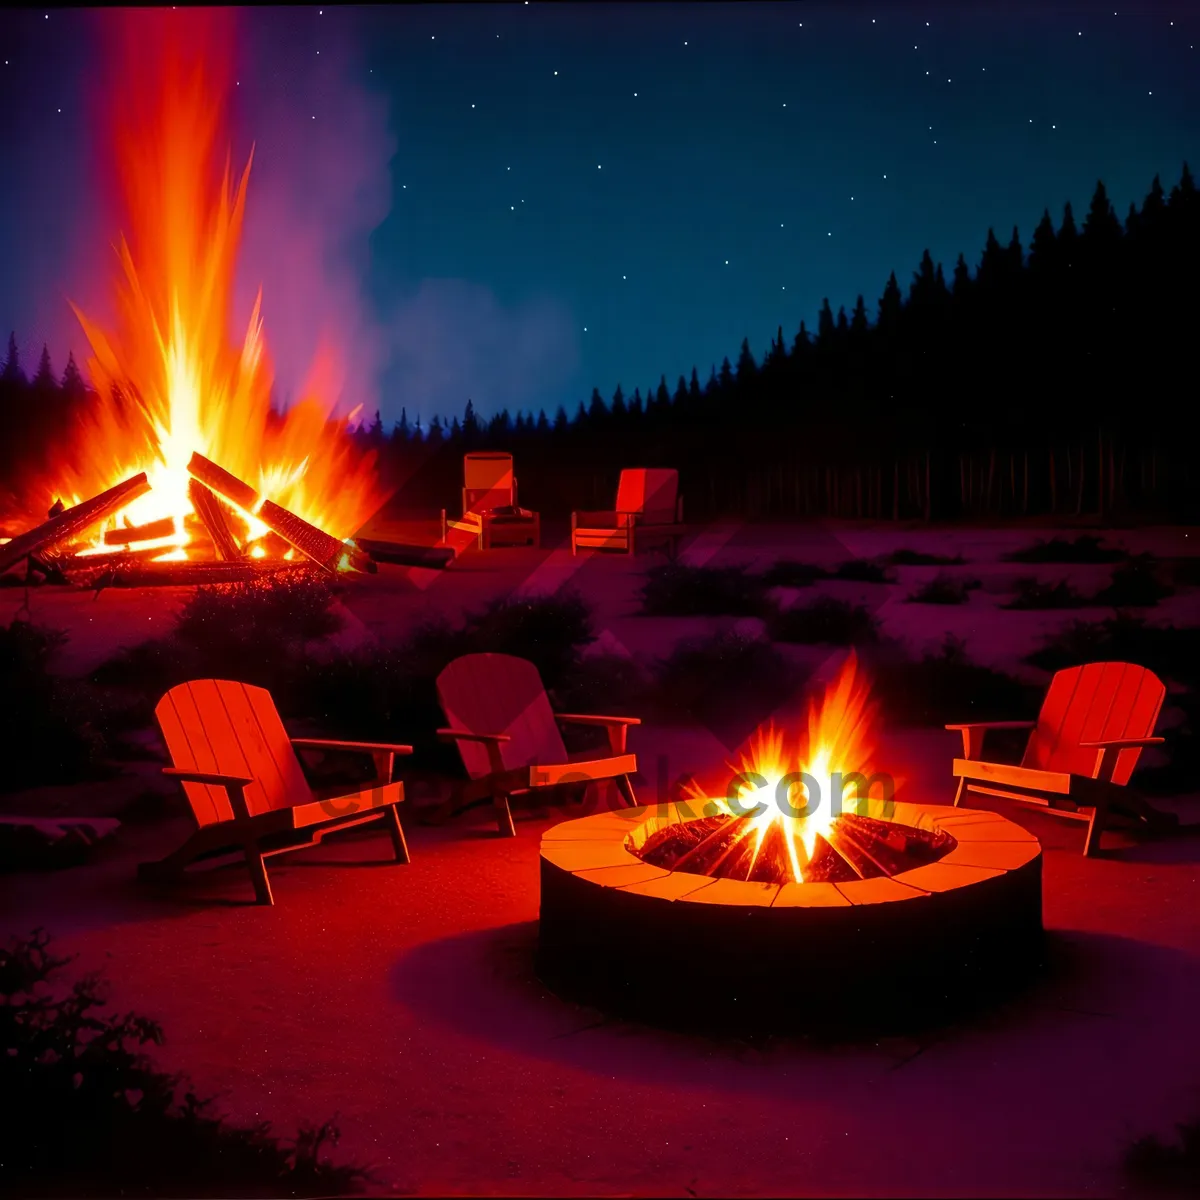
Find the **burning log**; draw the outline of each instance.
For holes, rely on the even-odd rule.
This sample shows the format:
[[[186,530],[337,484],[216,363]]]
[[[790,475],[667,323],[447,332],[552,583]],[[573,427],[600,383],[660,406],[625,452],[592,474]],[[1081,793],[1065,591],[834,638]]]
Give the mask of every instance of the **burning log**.
[[[129,545],[140,542],[173,537],[176,532],[175,519],[170,516],[138,526],[127,525],[123,528],[106,531],[103,539],[106,545]]]
[[[47,520],[40,525],[0,547],[0,572],[5,571],[31,554],[57,546],[76,536],[150,490],[148,479],[144,471],[106,491]]]
[[[93,577],[98,572],[141,561],[150,561],[167,552],[169,548],[158,546],[145,546],[120,548],[96,553],[79,553],[68,555],[55,556],[49,559],[59,571],[73,581],[82,576]]]
[[[193,453],[188,464],[188,472],[195,479],[228,501],[253,514],[270,529],[286,540],[289,544],[330,573],[346,568],[372,572],[377,568],[370,558],[314,526],[271,500],[262,500],[254,489],[198,453]]]
[[[232,510],[219,499],[217,495],[197,479],[192,477],[189,481],[188,492],[189,500],[211,538],[218,558],[227,561],[234,561],[242,557],[242,551],[231,530],[229,520]]]
[[[375,562],[432,569],[445,569],[454,559],[454,550],[447,548],[428,547],[370,539],[356,538],[355,545]]]
[[[313,568],[309,563],[213,562],[169,561],[139,563],[105,572],[93,583],[97,591],[108,587],[123,588],[191,586],[253,582],[275,574],[312,572]]]

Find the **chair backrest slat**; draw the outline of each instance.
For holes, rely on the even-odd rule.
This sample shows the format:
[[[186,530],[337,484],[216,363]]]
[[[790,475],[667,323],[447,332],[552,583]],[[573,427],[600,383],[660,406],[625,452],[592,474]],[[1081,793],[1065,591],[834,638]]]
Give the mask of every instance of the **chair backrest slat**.
[[[512,454],[504,452],[473,452],[464,455],[464,510],[479,512],[515,505],[515,482]]]
[[[527,660],[508,655],[483,653],[463,656],[450,663],[436,679],[439,699],[450,726],[477,733],[506,734],[513,740],[501,746],[501,757],[504,769],[514,769],[535,763],[561,763],[567,760],[566,749],[537,668]],[[471,778],[482,778],[492,770],[486,745],[461,741],[459,745],[464,766]]]
[[[1080,746],[1081,742],[1151,737],[1165,697],[1165,686],[1152,672],[1136,664],[1109,662],[1088,664],[1059,671],[1052,679],[1022,761],[1022,766],[1093,776],[1098,766],[1098,751]],[[1142,751],[1137,747],[1119,752],[1112,779],[1117,784],[1127,784]]]
[[[242,776],[254,779],[245,789],[247,808],[251,815],[310,801],[312,793],[269,693],[264,689],[228,680],[198,680],[172,687],[154,710],[174,765],[178,768]],[[185,782],[184,789],[200,826],[233,818],[223,787]]]
[[[675,522],[677,513],[678,473],[676,469],[662,468],[630,468],[621,471],[617,492],[616,507],[617,512],[636,512],[642,514],[642,521],[646,524],[670,524]]]

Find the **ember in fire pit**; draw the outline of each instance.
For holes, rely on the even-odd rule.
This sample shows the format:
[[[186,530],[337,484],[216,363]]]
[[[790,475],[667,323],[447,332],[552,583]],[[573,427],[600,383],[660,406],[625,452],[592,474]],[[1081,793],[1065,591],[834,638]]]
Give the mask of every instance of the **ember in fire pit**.
[[[755,739],[726,800],[695,798],[654,808],[629,809],[561,823],[542,838],[538,968],[547,984],[573,998],[633,1017],[672,1023],[800,1032],[819,1026],[900,1027],[955,1014],[963,1001],[1012,985],[1039,963],[1042,937],[1040,846],[1033,835],[999,815],[954,807],[900,802],[858,791],[851,811],[839,812],[844,778],[830,764],[865,761],[870,723],[866,688],[852,660],[810,715],[808,747],[795,760],[815,769],[788,773],[781,734],[769,729]],[[749,812],[739,795],[746,782],[763,799]],[[793,797],[793,784],[809,795],[802,807]],[[834,785],[820,802],[821,778]]]

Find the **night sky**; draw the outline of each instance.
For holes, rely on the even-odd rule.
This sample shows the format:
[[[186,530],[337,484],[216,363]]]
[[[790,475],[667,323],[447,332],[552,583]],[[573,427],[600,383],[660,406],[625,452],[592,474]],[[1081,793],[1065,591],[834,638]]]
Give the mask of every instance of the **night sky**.
[[[870,3],[503,5],[252,10],[241,13],[232,151],[239,161],[257,143],[248,201],[238,316],[241,326],[259,281],[281,397],[293,394],[322,333],[342,348],[345,404],[378,405],[386,418],[460,414],[469,396],[480,411],[575,408],[597,385],[607,400],[619,381],[627,393],[736,356],[744,335],[760,357],[779,324],[790,340],[802,318],[813,328],[822,297],[849,309],[862,291],[873,314],[889,270],[906,286],[925,246],[949,269],[961,250],[974,267],[990,224],[1005,243],[1017,224],[1024,243],[1048,204],[1056,223],[1068,198],[1081,220],[1097,178],[1103,178],[1121,218],[1158,171],[1169,190],[1185,158],[1200,169],[1200,5]],[[0,329],[16,329],[27,369],[48,341],[56,368],[84,347],[65,297],[104,312],[119,219],[94,182],[103,146],[93,124],[106,14],[52,9],[1,14]]]

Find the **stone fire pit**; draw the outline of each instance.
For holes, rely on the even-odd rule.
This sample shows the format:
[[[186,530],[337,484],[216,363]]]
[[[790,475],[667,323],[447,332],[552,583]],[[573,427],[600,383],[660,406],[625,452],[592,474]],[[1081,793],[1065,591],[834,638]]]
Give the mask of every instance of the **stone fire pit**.
[[[937,859],[912,866],[900,860],[896,872],[836,882],[764,883],[665,869],[638,856],[669,824],[698,819],[695,802],[624,810],[564,822],[547,831],[541,843],[541,896],[538,966],[542,978],[559,993],[619,1014],[655,1021],[736,1029],[805,1031],[818,1024],[907,1022],[952,1013],[968,999],[1024,978],[1041,959],[1041,847],[1034,836],[998,814],[946,806],[872,801],[864,817],[896,824],[896,833],[923,831],[922,845],[937,844]]]

